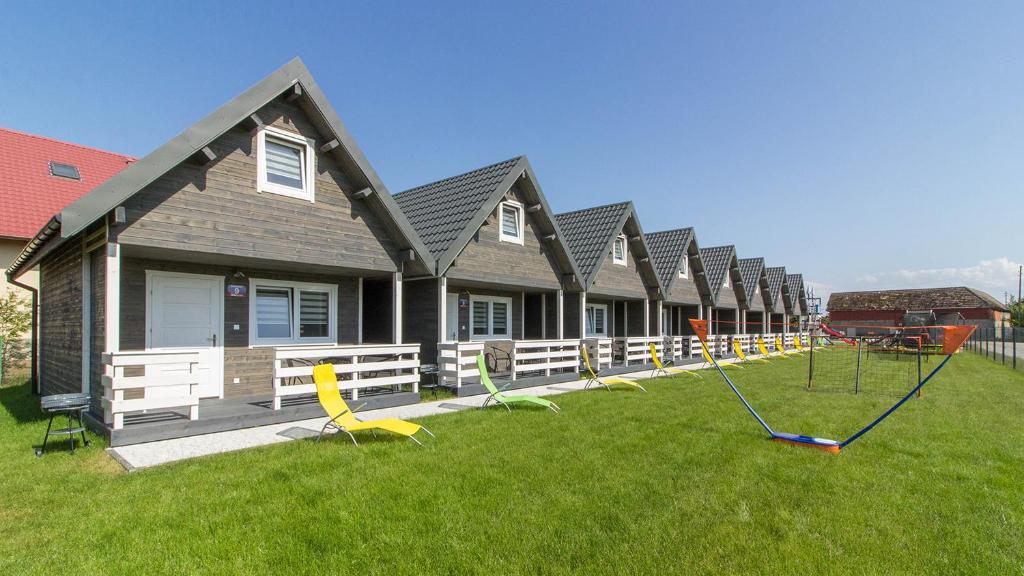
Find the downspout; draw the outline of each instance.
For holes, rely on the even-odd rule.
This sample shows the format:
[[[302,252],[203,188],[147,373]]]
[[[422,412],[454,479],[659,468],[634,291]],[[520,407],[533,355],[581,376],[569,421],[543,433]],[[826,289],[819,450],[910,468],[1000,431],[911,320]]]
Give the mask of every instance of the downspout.
[[[31,319],[31,334],[30,371],[31,389],[36,394],[40,394],[38,375],[37,341],[38,327],[38,289],[18,281],[8,275],[8,283],[31,292],[32,298]]]

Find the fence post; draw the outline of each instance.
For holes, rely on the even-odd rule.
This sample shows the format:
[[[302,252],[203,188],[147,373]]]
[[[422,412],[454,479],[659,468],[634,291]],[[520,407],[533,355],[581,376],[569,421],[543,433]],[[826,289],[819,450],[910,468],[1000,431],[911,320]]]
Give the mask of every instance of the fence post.
[[[1005,340],[1006,330],[1005,321],[1000,323],[1001,351],[1001,364],[1005,365],[1005,350],[1006,352]]]
[[[1016,348],[1017,336],[1016,332],[1017,328],[1016,326],[1011,326],[1011,332],[1012,342],[1011,346],[1012,358],[1012,368],[1016,370],[1017,364],[1017,357]]]

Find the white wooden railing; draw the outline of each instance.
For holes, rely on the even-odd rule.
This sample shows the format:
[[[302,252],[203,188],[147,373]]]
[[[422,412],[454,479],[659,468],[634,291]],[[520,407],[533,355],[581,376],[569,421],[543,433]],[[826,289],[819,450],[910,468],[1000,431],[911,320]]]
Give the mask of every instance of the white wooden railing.
[[[688,356],[690,359],[699,358],[702,356],[701,347],[701,342],[698,336],[694,335],[688,336]]]
[[[788,349],[793,348],[794,344],[794,333],[788,333],[784,335],[783,342],[784,346]]]
[[[732,336],[732,341],[739,344],[741,350],[745,353],[751,352],[751,336],[747,334],[737,334]],[[730,346],[729,352],[734,353],[735,351],[732,346]]]
[[[574,372],[579,372],[580,355],[579,348],[580,340],[514,340],[512,344],[510,355],[511,361],[511,379],[515,381],[520,373],[543,372],[545,376],[550,376],[552,370],[563,370],[570,367]]]
[[[198,388],[201,378],[199,370],[200,353],[180,351],[132,351],[128,352],[104,353],[102,357],[104,372],[102,379],[104,394],[102,401],[105,422],[116,430],[124,427],[124,416],[126,412],[182,407],[188,407],[190,420],[197,420],[199,399]],[[129,390],[141,391],[141,397],[125,399],[125,393]]]
[[[484,351],[485,344],[481,342],[447,342],[438,344],[438,376],[440,384],[444,386],[458,388],[462,386],[467,377],[479,377],[480,374],[476,364],[476,357]]]
[[[593,369],[597,371],[603,368],[611,366],[613,361],[613,340],[610,338],[587,338],[583,341],[587,347],[587,350]]]
[[[689,349],[689,344],[688,337],[684,336],[665,336],[665,352],[666,360],[676,360],[688,357]]]
[[[312,380],[313,367],[317,364],[332,363],[338,378],[339,390],[350,390],[353,401],[358,399],[359,389],[379,387],[399,387],[406,384],[411,384],[413,392],[418,392],[420,357],[420,344],[381,344],[377,345],[341,345],[278,347],[274,350],[274,391],[273,408],[278,411],[283,397],[316,393],[316,387]]]
[[[648,363],[652,362],[650,354],[650,345],[653,343],[659,358],[664,358],[664,342],[662,337],[658,336],[653,336],[649,337],[625,337],[615,338],[622,348],[622,358],[625,365],[635,362]]]

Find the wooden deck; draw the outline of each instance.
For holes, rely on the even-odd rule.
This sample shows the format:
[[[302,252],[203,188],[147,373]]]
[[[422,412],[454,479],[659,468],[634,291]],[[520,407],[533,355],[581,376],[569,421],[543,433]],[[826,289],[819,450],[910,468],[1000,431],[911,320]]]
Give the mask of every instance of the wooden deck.
[[[116,430],[102,422],[102,418],[90,413],[86,414],[87,424],[97,432],[109,438],[112,447],[191,436],[326,416],[314,395],[294,396],[284,400],[279,410],[273,410],[274,395],[269,393],[264,395],[247,396],[221,399],[207,399],[199,401],[199,419],[190,420],[187,408],[161,410],[126,414],[124,418],[124,427]],[[419,403],[419,394],[410,392],[362,394],[356,404],[367,403],[363,410],[383,408]]]

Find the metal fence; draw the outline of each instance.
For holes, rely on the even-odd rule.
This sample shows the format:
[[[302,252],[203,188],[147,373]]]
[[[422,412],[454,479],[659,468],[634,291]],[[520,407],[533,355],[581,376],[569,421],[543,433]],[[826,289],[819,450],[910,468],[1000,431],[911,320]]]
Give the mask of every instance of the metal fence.
[[[966,350],[973,352],[1012,368],[1024,370],[1024,327],[1015,327],[1008,324],[985,328],[980,326],[973,334],[966,345]]]

